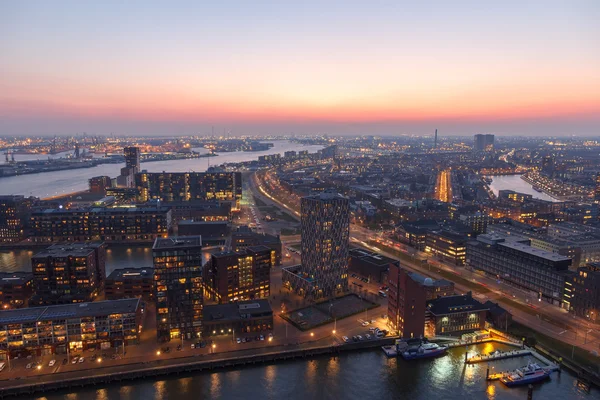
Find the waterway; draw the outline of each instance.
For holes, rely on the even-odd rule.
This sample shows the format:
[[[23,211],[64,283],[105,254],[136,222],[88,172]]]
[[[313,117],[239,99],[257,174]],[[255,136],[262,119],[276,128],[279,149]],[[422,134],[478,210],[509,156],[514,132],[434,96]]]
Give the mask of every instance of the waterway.
[[[151,380],[86,388],[40,396],[35,400],[135,400],[139,399],[156,400],[176,399],[181,400],[216,399],[238,400],[255,399],[357,399],[364,400],[415,399],[527,399],[527,388],[506,388],[499,382],[488,383],[485,379],[487,365],[483,363],[472,366],[464,366],[464,348],[452,350],[448,356],[436,359],[407,362],[401,359],[389,359],[379,350],[345,353],[337,357],[327,357],[227,370],[211,373],[199,373],[165,379]],[[561,375],[554,373],[551,380],[534,386],[533,399],[555,400],[576,399],[598,399],[598,391],[587,394],[577,388],[574,376],[564,370]],[[493,362],[494,369],[489,372],[509,370],[526,365],[528,357]],[[469,351],[486,351],[507,346],[487,344],[474,347]]]
[[[497,195],[498,195],[499,190],[511,190],[522,193],[529,194],[538,199],[554,202],[559,202],[559,201],[544,193],[539,192],[533,189],[532,185],[521,178],[521,175],[503,175],[501,176],[491,176],[492,182],[489,186],[492,191]]]
[[[95,167],[81,169],[58,171],[53,172],[0,178],[0,194],[19,194],[44,198],[88,189],[88,179],[95,176],[105,175],[112,177],[119,175],[122,164],[102,164]],[[257,160],[259,156],[279,153],[283,156],[284,152],[306,150],[313,154],[324,147],[319,145],[303,145],[285,140],[269,141],[275,145],[266,151],[248,152],[238,152],[222,153],[217,156],[193,159],[161,161],[142,163],[141,168],[150,172],[186,172],[190,171],[201,172],[205,171],[210,166],[231,163]],[[200,148],[193,149],[202,154],[208,153],[208,149]],[[21,157],[36,157],[47,158],[47,156],[33,156],[25,155]],[[15,160],[20,160],[19,155],[15,155]]]

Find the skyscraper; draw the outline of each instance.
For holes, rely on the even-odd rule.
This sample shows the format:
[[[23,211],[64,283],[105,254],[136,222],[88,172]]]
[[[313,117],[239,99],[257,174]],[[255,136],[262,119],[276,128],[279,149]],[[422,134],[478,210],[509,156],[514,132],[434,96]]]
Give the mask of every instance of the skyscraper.
[[[475,134],[474,137],[474,144],[473,149],[474,151],[483,152],[492,151],[494,147],[494,143],[495,137],[491,134]]]
[[[595,181],[595,185],[594,198],[596,202],[600,203],[600,172],[596,174]]]
[[[154,243],[152,251],[155,271],[155,290],[157,329],[157,341],[164,342],[173,339],[189,339],[201,337],[203,300],[202,277],[202,242],[200,236],[185,237],[157,238]]]
[[[124,151],[126,166],[128,168],[134,168],[134,174],[140,172],[140,156],[141,152],[139,147],[135,147],[124,147]]]
[[[347,277],[349,258],[349,202],[347,198],[339,194],[330,192],[325,192],[317,195],[301,198],[301,255],[302,265],[283,269],[282,279],[285,285],[302,295],[317,298],[333,296],[337,293],[348,290],[348,281]]]

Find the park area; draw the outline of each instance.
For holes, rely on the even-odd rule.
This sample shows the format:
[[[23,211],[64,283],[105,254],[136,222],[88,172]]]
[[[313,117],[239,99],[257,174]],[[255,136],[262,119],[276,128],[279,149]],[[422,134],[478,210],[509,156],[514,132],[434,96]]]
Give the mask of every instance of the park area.
[[[332,322],[336,319],[342,319],[379,306],[379,304],[369,301],[354,294],[348,294],[341,297],[324,301],[282,314],[281,317],[287,320],[299,329],[305,331],[327,323]]]

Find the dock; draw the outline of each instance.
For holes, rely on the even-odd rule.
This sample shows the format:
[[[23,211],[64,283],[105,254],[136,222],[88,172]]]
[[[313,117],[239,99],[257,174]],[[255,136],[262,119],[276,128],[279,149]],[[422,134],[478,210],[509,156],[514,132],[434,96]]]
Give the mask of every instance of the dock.
[[[505,359],[522,356],[531,355],[532,353],[530,349],[522,349],[518,350],[515,350],[503,352],[499,351],[486,355],[478,354],[466,359],[466,363],[471,364],[483,362],[487,362],[497,360]]]

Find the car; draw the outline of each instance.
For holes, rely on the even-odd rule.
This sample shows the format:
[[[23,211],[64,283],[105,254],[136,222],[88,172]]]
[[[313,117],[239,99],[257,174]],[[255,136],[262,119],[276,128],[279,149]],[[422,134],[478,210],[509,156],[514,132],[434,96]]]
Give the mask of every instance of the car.
[[[26,369],[31,369],[33,365],[33,363],[29,363],[26,365]]]
[[[66,365],[68,363],[68,359],[65,358],[64,360],[63,358],[62,365]]]
[[[358,340],[357,336],[353,336],[352,339],[354,342],[357,342]]]
[[[368,321],[364,321],[360,324],[364,327],[365,327],[369,325],[369,322]]]
[[[357,337],[359,341],[363,341],[364,339],[361,335],[357,335]]]
[[[376,336],[379,338],[381,338],[385,336],[385,335],[382,331],[378,331],[377,333],[376,331]]]
[[[239,345],[241,342],[241,338],[238,337],[236,340],[236,341]]]
[[[273,333],[269,333],[268,336],[269,338],[273,338]]]
[[[170,346],[169,348],[168,346],[164,348],[163,351],[165,353],[169,353],[170,351]]]
[[[78,362],[79,358],[80,357],[75,356],[71,361],[72,364],[76,364]]]
[[[371,335],[369,334],[365,334],[365,338],[368,340],[372,339],[371,338]]]
[[[79,363],[83,363],[85,361],[84,357],[80,357],[78,361]]]
[[[350,341],[348,337],[347,336],[343,336],[342,338],[345,343],[348,343]]]
[[[265,339],[263,335],[260,335],[260,341],[264,341]]]
[[[182,347],[180,343],[178,346],[177,344],[176,351],[181,351],[182,349]]]
[[[50,361],[48,365],[49,367],[53,367],[56,363],[56,359],[55,361],[54,359]]]
[[[90,359],[92,362],[96,360],[97,357],[95,353],[94,355],[92,355]]]
[[[370,332],[374,332],[379,328],[374,327],[370,327],[369,330]]]
[[[193,343],[190,345],[191,349],[195,349],[195,344]]]
[[[370,320],[371,324],[375,324],[376,322],[376,320],[371,320],[371,322]]]

